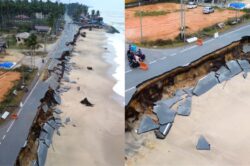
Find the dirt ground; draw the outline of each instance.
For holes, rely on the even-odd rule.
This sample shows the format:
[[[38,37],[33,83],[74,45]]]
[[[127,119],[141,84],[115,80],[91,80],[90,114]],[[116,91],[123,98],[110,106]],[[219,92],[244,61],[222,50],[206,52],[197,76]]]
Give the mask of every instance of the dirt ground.
[[[7,53],[3,55],[2,53],[0,56],[0,61],[8,61],[15,62],[17,63],[21,61],[24,56],[24,54],[22,54],[20,50],[12,49],[11,50],[9,49],[5,52]]]
[[[8,72],[4,74],[2,73],[4,72],[0,71],[0,102],[3,101],[3,100],[5,96],[14,85],[14,81],[16,81],[20,79],[21,75],[20,73],[16,72]]]
[[[158,39],[174,39],[179,34],[180,20],[180,14],[178,11],[181,5],[173,3],[159,3],[161,4],[156,4],[126,9],[125,13],[126,15],[126,40],[129,42],[138,42],[140,39],[140,18],[134,16],[134,13],[139,10],[148,11],[160,11],[158,10],[173,11],[165,15],[155,16],[151,16],[143,17],[142,19],[143,39],[152,41]],[[208,27],[218,23],[226,21],[228,18],[232,18],[236,15],[235,11],[229,10],[215,10],[215,12],[211,14],[203,14],[202,11],[203,7],[199,7],[195,9],[187,9],[186,16],[187,33],[193,33],[198,31],[206,27]],[[243,13],[238,14],[242,15]]]

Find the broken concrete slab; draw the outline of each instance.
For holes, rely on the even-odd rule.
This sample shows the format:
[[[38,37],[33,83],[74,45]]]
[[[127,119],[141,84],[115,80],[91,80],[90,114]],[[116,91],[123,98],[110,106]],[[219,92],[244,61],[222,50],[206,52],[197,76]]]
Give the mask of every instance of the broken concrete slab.
[[[94,105],[95,104],[90,103],[88,99],[85,97],[80,103],[90,107],[93,107]]]
[[[39,144],[37,152],[38,164],[40,166],[45,166],[45,163],[47,155],[48,149],[47,145],[46,145],[41,141],[39,141]]]
[[[59,109],[57,107],[54,111],[55,113],[60,114],[63,112]]]
[[[224,66],[223,66],[217,71],[216,72],[216,76],[221,84],[223,81],[226,81],[230,79],[231,78],[231,74],[230,70],[229,70]]]
[[[245,70],[249,70],[250,69],[250,65],[248,61],[246,60],[237,60],[237,62],[238,62],[240,66],[243,71]]]
[[[45,140],[46,139],[48,134],[46,133],[48,132],[42,131],[41,131],[39,136],[39,140]]]
[[[243,74],[243,78],[246,79],[248,74],[249,73],[245,72]]]
[[[235,60],[230,60],[232,61],[228,61],[226,64],[226,65],[229,69],[231,73],[231,77],[232,77],[240,73],[242,70],[237,61]]]
[[[56,103],[57,104],[61,104],[61,98],[59,94],[55,93],[54,92],[53,96]]]
[[[210,73],[201,79],[199,80],[194,89],[193,92],[194,95],[199,96],[205,93],[213,87],[219,83],[219,82],[215,75],[215,72],[210,72]]]
[[[183,101],[181,102],[177,109],[177,114],[180,115],[185,116],[189,116],[191,112],[192,98],[193,97],[188,97]]]
[[[187,93],[182,89],[178,89],[175,93],[175,96],[182,96]]]
[[[162,109],[157,111],[157,113],[156,113],[159,120],[159,124],[163,125],[169,123],[173,123],[174,121],[175,115],[176,117],[176,112],[168,108],[164,108]]]
[[[47,132],[48,136],[47,134],[47,139],[51,140],[54,132],[54,128],[53,128],[47,123],[44,124],[42,129],[46,132]]]
[[[183,90],[188,96],[192,96],[193,94],[193,89],[195,88],[192,87],[187,88],[183,89]]]
[[[54,120],[55,119],[61,119],[60,115],[56,113],[53,113]]]
[[[144,115],[140,123],[140,125],[137,131],[137,134],[141,134],[146,132],[154,130],[159,128],[159,125],[154,122],[149,116],[145,115]]]
[[[163,103],[169,108],[170,108],[179,101],[183,99],[181,96],[175,96],[173,97],[168,99],[164,99],[156,102],[156,104]]]
[[[56,123],[54,119],[51,119],[47,121],[47,124],[51,126],[52,128],[57,129],[59,127]]]
[[[47,104],[43,104],[42,106],[42,110],[46,113],[48,110],[49,109]]]
[[[206,140],[204,136],[200,136],[197,144],[196,147],[197,150],[210,150],[210,145],[207,140]]]
[[[165,139],[165,138],[168,134],[172,126],[172,123],[168,123],[164,125],[161,125],[159,129],[154,131],[157,138],[160,139]]]
[[[247,44],[243,45],[243,53],[249,53],[250,51],[250,44]]]
[[[70,117],[67,117],[65,120],[65,124],[67,124],[71,121]]]

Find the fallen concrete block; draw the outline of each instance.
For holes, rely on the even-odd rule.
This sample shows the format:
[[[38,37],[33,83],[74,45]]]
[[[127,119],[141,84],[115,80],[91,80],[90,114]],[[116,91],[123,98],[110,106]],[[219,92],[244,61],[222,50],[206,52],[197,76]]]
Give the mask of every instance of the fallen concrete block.
[[[237,62],[238,62],[240,66],[243,71],[245,70],[249,70],[250,69],[250,65],[248,61],[246,60],[237,60]]]
[[[181,102],[177,109],[177,114],[180,115],[185,116],[189,116],[191,112],[192,97],[191,99],[191,97],[187,97],[184,101]]]
[[[210,150],[210,145],[207,140],[206,140],[204,136],[200,136],[197,144],[196,147],[197,150]]]
[[[210,72],[210,73],[201,79],[199,80],[194,89],[193,92],[194,95],[199,96],[205,93],[220,82],[218,80],[216,77],[214,72]]]
[[[140,123],[140,125],[137,131],[137,134],[141,134],[146,132],[154,130],[160,127],[159,126],[159,125],[154,122],[149,116],[145,115],[144,115]]]
[[[166,107],[167,108],[160,106],[162,108],[159,108],[159,109],[156,113],[159,120],[159,124],[163,125],[169,123],[173,123],[174,121],[175,115],[176,117],[176,112]]]
[[[88,99],[86,98],[84,98],[80,103],[85,105],[89,107],[93,107],[94,105],[95,104],[90,103]]]
[[[238,63],[236,62],[238,61],[232,60],[228,62],[227,61],[226,65],[229,69],[231,73],[231,77],[232,77],[240,73],[242,70]]]
[[[224,66],[223,66],[217,71],[216,72],[216,76],[221,84],[223,81],[226,81],[230,79],[231,78],[231,74],[230,70],[229,70]]]
[[[154,131],[157,138],[160,139],[165,139],[165,138],[168,134],[172,126],[172,123],[168,123],[164,125],[161,125],[159,129]]]

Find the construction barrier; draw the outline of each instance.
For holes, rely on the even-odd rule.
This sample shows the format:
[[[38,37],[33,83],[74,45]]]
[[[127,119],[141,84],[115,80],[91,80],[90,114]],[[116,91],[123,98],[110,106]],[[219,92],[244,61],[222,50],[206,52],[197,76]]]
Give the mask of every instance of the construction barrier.
[[[203,44],[203,40],[202,39],[198,39],[196,43],[197,43],[198,46],[202,46]]]
[[[148,65],[145,63],[144,62],[140,62],[140,69],[144,70],[148,70]]]
[[[11,119],[17,119],[18,117],[18,115],[16,114],[12,114],[11,117]]]

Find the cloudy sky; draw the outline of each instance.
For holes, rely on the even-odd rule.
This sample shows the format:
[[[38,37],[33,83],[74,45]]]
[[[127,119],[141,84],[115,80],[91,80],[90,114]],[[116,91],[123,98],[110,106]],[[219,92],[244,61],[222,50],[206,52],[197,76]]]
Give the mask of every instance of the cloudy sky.
[[[76,2],[88,5],[88,6],[93,7],[96,9],[105,10],[115,9],[116,10],[123,10],[124,8],[124,0],[60,0],[60,2],[69,3]]]

